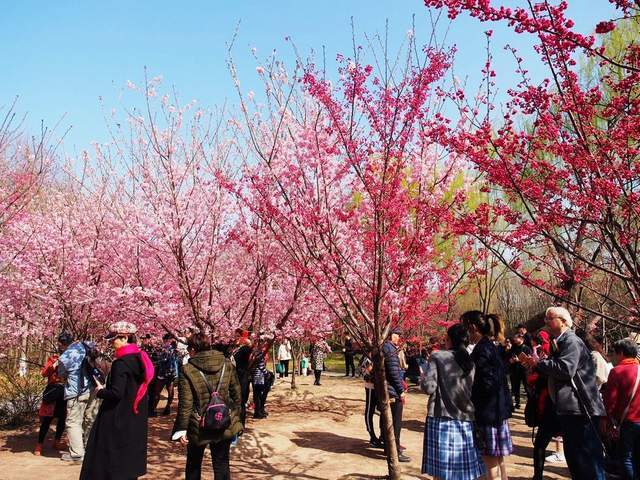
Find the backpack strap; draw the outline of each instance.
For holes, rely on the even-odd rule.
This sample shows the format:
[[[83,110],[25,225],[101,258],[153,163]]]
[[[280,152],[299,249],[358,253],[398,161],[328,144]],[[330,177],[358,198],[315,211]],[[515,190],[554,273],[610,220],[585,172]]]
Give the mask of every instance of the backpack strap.
[[[628,403],[620,419],[619,420],[619,425],[621,425],[624,421],[633,400],[636,394],[640,380],[640,364],[639,366],[638,364],[637,369],[636,377],[632,393]]]
[[[202,370],[196,367],[197,372],[198,371],[202,378],[206,386],[210,396],[215,392],[212,389],[211,385],[208,381]],[[223,367],[222,368],[220,377],[215,391],[217,393],[219,393],[222,380],[224,375],[226,364],[226,358],[223,363]]]

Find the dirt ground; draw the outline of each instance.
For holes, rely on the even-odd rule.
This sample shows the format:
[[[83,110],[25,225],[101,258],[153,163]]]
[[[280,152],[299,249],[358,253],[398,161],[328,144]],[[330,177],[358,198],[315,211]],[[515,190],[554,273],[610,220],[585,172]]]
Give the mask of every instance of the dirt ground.
[[[249,418],[246,431],[231,453],[231,471],[234,479],[296,479],[319,480],[374,479],[385,478],[386,464],[382,451],[370,448],[362,414],[364,410],[364,392],[362,380],[324,375],[320,387],[313,386],[313,377],[297,377],[298,390],[292,391],[286,381],[278,381],[267,403],[268,419],[254,421]],[[56,452],[47,448],[41,457],[35,457],[31,452],[35,441],[36,431],[34,427],[10,431],[0,431],[0,480],[65,480],[78,478],[80,466],[63,463]],[[184,478],[185,450],[178,444],[168,440],[173,418],[160,417],[150,419],[148,473],[143,479],[169,479]],[[423,429],[426,412],[426,397],[413,387],[405,407],[401,441],[412,461],[402,466],[404,479],[426,478],[420,475]],[[514,416],[511,422],[515,451],[508,459],[509,477],[514,480],[530,479],[533,473],[531,430],[523,424],[522,410]],[[553,479],[568,478],[567,466],[547,465],[545,478]],[[203,478],[213,478],[212,474],[203,474]],[[211,464],[207,455],[206,466]]]

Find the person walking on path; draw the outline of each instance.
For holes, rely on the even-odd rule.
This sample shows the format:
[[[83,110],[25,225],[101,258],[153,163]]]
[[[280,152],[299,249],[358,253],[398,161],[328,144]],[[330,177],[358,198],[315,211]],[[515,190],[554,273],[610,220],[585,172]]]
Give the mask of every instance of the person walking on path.
[[[391,332],[390,337],[383,345],[383,349],[385,372],[386,377],[396,445],[395,446],[398,452],[398,460],[401,462],[410,462],[411,460],[407,455],[403,454],[400,445],[400,440],[404,402],[406,397],[405,385],[398,355],[398,351],[400,344],[400,339],[402,332],[400,328],[396,327]]]
[[[355,365],[354,361],[355,353],[353,342],[350,335],[346,334],[343,349],[344,356],[345,362],[345,369],[346,371],[345,376],[349,377],[350,371],[352,377],[355,377]]]
[[[373,363],[368,356],[364,355],[360,366],[364,382],[365,392],[365,409],[364,416],[366,429],[370,438],[369,442],[372,447],[381,448],[383,445],[382,441],[376,435],[373,421],[378,402],[377,399],[377,395],[375,391],[373,375]]]
[[[475,366],[475,373],[472,391],[472,401],[474,406],[478,445],[486,467],[488,480],[497,479],[505,480],[508,478],[504,458],[513,452],[513,448],[508,421],[512,413],[512,403],[507,381],[506,368],[494,340],[502,333],[502,325],[497,315],[485,315],[477,311],[472,315],[465,314],[472,325],[475,338],[469,340],[475,343],[471,356]]]
[[[253,360],[253,366],[251,370],[252,386],[253,391],[254,409],[253,419],[262,419],[267,417],[268,413],[265,408],[267,396],[273,380],[273,374],[267,369],[266,365],[265,352],[269,349],[268,345],[265,345],[261,348],[257,348]]]
[[[289,371],[289,364],[292,357],[292,350],[290,342],[287,338],[280,345],[278,350],[277,357],[281,367],[281,371],[279,374],[279,378],[288,377]]]
[[[564,452],[572,478],[578,480],[587,479],[604,480],[604,468],[603,449],[597,427],[600,417],[606,415],[596,382],[595,367],[589,351],[583,342],[571,329],[573,322],[569,312],[564,307],[551,307],[546,310],[545,321],[548,329],[555,340],[552,345],[550,358],[537,361],[531,356],[524,362],[528,367],[548,376],[550,394],[558,416],[564,442]]]
[[[319,386],[321,385],[320,381],[322,372],[324,368],[324,362],[328,353],[332,351],[326,341],[322,339],[317,339],[312,348],[311,356],[312,354],[311,364],[315,377],[314,385]]]
[[[188,340],[188,347],[194,354],[183,368],[178,387],[178,413],[173,429],[172,440],[177,440],[187,447],[187,454],[185,480],[200,480],[205,447],[210,449],[215,480],[231,480],[229,460],[231,440],[242,432],[241,413],[241,390],[235,368],[230,360],[225,358],[222,352],[211,349],[210,341],[204,333],[195,333]],[[200,429],[199,420],[211,397],[211,391],[215,386],[229,410],[230,424],[225,430],[217,432]]]
[[[527,384],[526,380],[527,376],[527,370],[521,363],[519,358],[521,353],[528,355],[532,354],[531,348],[524,343],[524,337],[518,333],[512,337],[511,345],[512,345],[508,352],[508,358],[507,360],[510,366],[510,370],[511,392],[515,401],[515,408],[519,410],[521,405],[520,388],[522,386],[526,396],[527,393]]]
[[[57,375],[65,379],[64,399],[67,403],[66,427],[69,451],[60,458],[65,461],[76,462],[82,462],[85,452],[85,447],[91,427],[96,417],[100,401],[95,398],[94,382],[85,366],[88,350],[95,348],[95,344],[91,342],[75,341],[64,351],[58,360]]]
[[[525,412],[525,419],[528,415],[533,416],[530,420],[536,430],[533,453],[534,473],[532,480],[542,480],[546,460],[552,463],[564,463],[565,459],[556,441],[556,452],[546,458],[546,449],[553,438],[561,434],[558,419],[549,393],[547,377],[537,372],[531,372],[527,378],[530,394]],[[533,356],[540,359],[547,358],[550,353],[550,337],[546,331],[540,331],[537,336],[533,336],[534,344]]]
[[[47,378],[47,384],[39,410],[40,426],[38,436],[38,440],[34,450],[34,455],[41,455],[42,448],[53,418],[57,419],[53,448],[60,451],[66,448],[62,438],[65,428],[67,406],[64,397],[64,379],[58,376],[57,371],[59,354],[63,353],[68,346],[72,343],[73,338],[69,333],[63,332],[58,337],[58,353],[49,357],[41,371],[42,376]]]
[[[467,350],[469,341],[467,329],[461,324],[454,324],[447,330],[446,349],[434,353],[420,377],[420,388],[429,396],[428,413],[424,429],[422,473],[444,480],[472,480],[485,475],[485,467],[474,441],[474,409],[471,397],[474,375],[474,365]]]
[[[174,383],[178,373],[178,357],[176,345],[172,334],[168,333],[163,336],[163,343],[157,351],[157,357],[154,363],[155,373],[155,377],[153,381],[153,402],[151,412],[156,413],[162,390],[166,388],[167,392],[167,401],[162,414],[166,416],[171,414],[171,407],[174,397]]]
[[[137,346],[137,326],[125,321],[120,321],[111,325],[105,339],[109,340],[115,352],[115,358],[105,385],[100,384],[96,385],[96,396],[102,400],[97,417],[90,432],[80,476],[80,480],[131,480],[146,474],[147,462],[148,402],[146,397],[148,386],[154,375],[153,365],[148,355]]]
[[[614,423],[619,429],[620,441],[619,443],[623,477],[626,480],[635,480],[640,472],[640,392],[638,392],[640,380],[640,367],[637,357],[637,346],[631,339],[623,339],[614,343],[614,358],[616,365],[609,374],[607,383],[604,389],[604,403],[610,422]]]
[[[242,400],[241,405],[241,421],[244,428],[246,417],[246,408],[249,396],[251,380],[250,362],[253,349],[251,340],[248,331],[241,329],[236,329],[236,346],[232,353],[233,360],[235,364],[236,370],[240,384]]]

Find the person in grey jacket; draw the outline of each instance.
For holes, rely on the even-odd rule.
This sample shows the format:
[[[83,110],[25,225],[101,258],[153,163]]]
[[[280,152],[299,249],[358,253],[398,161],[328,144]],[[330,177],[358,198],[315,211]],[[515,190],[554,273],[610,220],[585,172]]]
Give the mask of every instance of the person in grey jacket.
[[[547,359],[538,361],[530,357],[524,363],[548,377],[550,395],[559,419],[564,441],[564,449],[567,462],[572,478],[578,479],[604,480],[603,457],[603,450],[597,429],[600,417],[607,415],[596,384],[595,367],[588,349],[583,342],[571,329],[573,323],[569,312],[563,307],[551,307],[546,310],[545,319],[546,325],[555,340],[552,344],[551,356]]]
[[[444,480],[472,480],[483,476],[486,471],[482,458],[474,442],[474,408],[471,398],[475,370],[473,362],[467,350],[469,339],[466,327],[461,324],[453,324],[447,331],[446,349],[434,352],[420,378],[421,389],[430,396],[428,404],[428,415],[425,423],[423,448],[422,473]]]

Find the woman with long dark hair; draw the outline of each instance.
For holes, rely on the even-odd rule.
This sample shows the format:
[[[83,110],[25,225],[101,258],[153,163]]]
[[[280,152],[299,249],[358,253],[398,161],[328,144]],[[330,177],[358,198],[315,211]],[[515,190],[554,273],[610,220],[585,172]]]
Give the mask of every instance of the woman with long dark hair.
[[[135,333],[137,329],[132,323],[121,321],[111,325],[106,339],[110,341],[115,352],[115,358],[105,385],[97,384],[97,397],[103,400],[90,433],[81,471],[80,480],[129,480],[138,478],[146,473],[148,402],[146,395],[149,383],[154,375],[153,365],[147,354],[138,347]]]
[[[433,353],[420,379],[420,384],[423,391],[429,395],[428,415],[425,423],[422,472],[442,480],[472,480],[482,476],[485,472],[483,461],[474,443],[474,409],[471,397],[474,375],[474,365],[467,350],[469,339],[466,328],[461,324],[455,324],[448,328],[445,349]]]
[[[504,457],[514,452],[508,422],[513,410],[512,400],[507,382],[506,368],[495,341],[502,336],[503,326],[498,316],[493,314],[485,315],[478,311],[465,312],[461,318],[462,324],[471,326],[470,342],[475,343],[471,356],[475,366],[475,374],[472,391],[472,401],[475,409],[476,439],[486,467],[488,480],[499,479],[504,480],[508,479]]]

